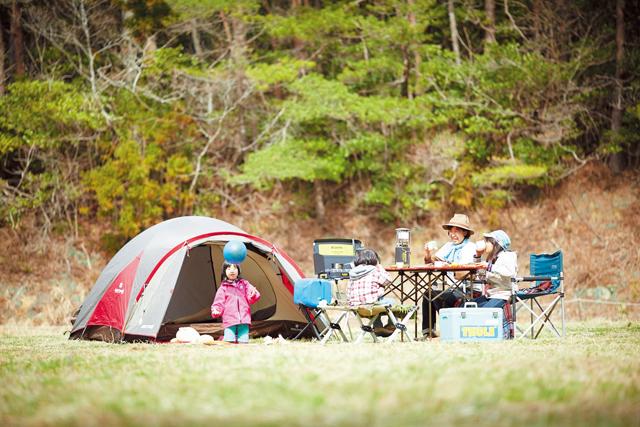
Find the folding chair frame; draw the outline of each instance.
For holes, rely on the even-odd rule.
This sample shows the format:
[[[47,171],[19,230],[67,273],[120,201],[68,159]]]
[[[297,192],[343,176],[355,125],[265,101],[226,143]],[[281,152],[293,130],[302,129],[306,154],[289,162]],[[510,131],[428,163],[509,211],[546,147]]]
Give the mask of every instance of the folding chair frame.
[[[413,337],[409,334],[406,326],[408,322],[418,309],[418,306],[411,306],[408,312],[404,316],[401,321],[398,321],[391,307],[388,308],[387,313],[392,323],[395,327],[395,330],[392,334],[385,342],[392,342],[396,340],[399,335],[403,341],[405,338],[410,342],[414,341]]]
[[[299,305],[299,308],[307,320],[307,323],[293,339],[298,339],[303,336],[303,335],[307,329],[311,328],[314,335],[318,340],[322,340],[323,335],[323,331],[326,330],[326,325],[323,325],[322,332],[316,323],[320,321],[319,316],[322,310],[318,308],[307,307],[303,305]]]
[[[322,337],[320,340],[320,344],[325,345],[335,333],[343,342],[349,342],[349,340],[343,330],[342,331],[341,323],[346,317],[348,321],[348,316],[350,312],[348,308],[341,306],[326,306],[317,308],[320,310],[319,317],[324,318],[328,326],[322,333]],[[327,312],[331,310],[340,312],[336,320],[332,320]],[[349,332],[351,336],[350,329]]]
[[[513,331],[513,339],[520,339],[529,335],[531,339],[537,339],[545,326],[558,338],[565,337],[564,282],[564,274],[561,268],[558,276],[531,276],[512,278],[511,300],[509,301],[511,311],[510,330]],[[558,287],[552,292],[545,291],[537,293],[532,293],[524,294],[518,288],[518,283],[523,282],[538,282],[540,281],[559,281]],[[518,313],[521,309],[527,311],[530,316],[530,324],[524,329],[517,324]],[[561,325],[560,332],[550,317],[560,302]],[[553,297],[550,303],[545,307],[540,303],[539,299],[544,297]],[[485,281],[481,280],[475,280],[471,283],[479,283],[483,285],[482,295],[486,295]],[[531,254],[532,258],[540,254]],[[560,251],[560,260],[562,260],[562,255]],[[553,256],[557,254],[550,254]]]
[[[351,308],[360,325],[360,332],[354,342],[360,344],[368,333],[376,344],[380,338],[376,336],[373,326],[376,320],[382,315],[386,315],[389,317],[391,324],[396,328],[390,336],[382,341],[389,343],[395,341],[400,336],[403,341],[405,337],[410,342],[414,340],[408,332],[407,323],[417,310],[419,306],[411,306],[400,322],[396,316],[390,303],[385,305],[370,305]],[[359,311],[363,309],[372,311],[371,315],[364,315]],[[364,323],[363,318],[369,321]]]
[[[548,325],[548,329],[554,333],[557,338],[565,337],[564,282],[563,273],[559,276],[548,277],[536,276],[521,278],[516,278],[516,282],[528,281],[551,280],[560,280],[559,288],[554,292],[549,292],[526,294],[519,294],[515,286],[512,298],[512,308],[515,338],[520,339],[528,335],[533,339],[537,339],[540,334],[546,325]],[[518,326],[517,319],[517,312],[522,309],[526,310],[530,316],[530,325],[524,329]],[[555,309],[560,302],[561,322],[561,330],[560,332],[551,319],[551,316]],[[553,299],[545,308],[538,299],[544,297],[553,297]]]
[[[378,338],[375,333],[373,325],[378,318],[383,314],[387,314],[386,307],[382,311],[383,306],[375,307],[377,306],[364,306],[360,307],[354,307],[350,309],[354,314],[360,326],[360,330],[358,335],[354,341],[354,343],[358,344],[362,342],[367,334],[371,335],[374,343],[378,343]],[[363,315],[358,311],[362,309],[370,309],[373,315],[369,316]],[[368,322],[364,323],[363,319],[369,320]]]
[[[307,320],[307,324],[302,328],[294,338],[297,339],[303,335],[307,329],[311,328],[314,336],[321,344],[325,344],[333,335],[345,342],[350,342],[341,326],[341,322],[348,316],[349,312],[348,308],[337,306],[327,306],[311,307],[298,305]],[[341,311],[337,319],[332,320],[327,311],[334,310]],[[348,333],[351,335],[350,328]]]

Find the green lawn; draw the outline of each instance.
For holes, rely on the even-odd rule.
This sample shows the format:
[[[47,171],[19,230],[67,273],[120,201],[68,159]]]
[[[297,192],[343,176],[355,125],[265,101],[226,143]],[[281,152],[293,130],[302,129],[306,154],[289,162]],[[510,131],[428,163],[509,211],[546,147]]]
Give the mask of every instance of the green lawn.
[[[324,347],[304,341],[265,346],[260,339],[246,346],[115,344],[68,341],[60,328],[35,328],[0,327],[0,425],[202,425],[250,425],[254,426],[319,425],[397,426],[401,425],[526,426],[571,425],[640,426],[640,324],[594,322],[569,325],[568,337],[561,341],[550,338],[534,341],[469,344],[449,344],[433,342],[382,344],[330,344]]]

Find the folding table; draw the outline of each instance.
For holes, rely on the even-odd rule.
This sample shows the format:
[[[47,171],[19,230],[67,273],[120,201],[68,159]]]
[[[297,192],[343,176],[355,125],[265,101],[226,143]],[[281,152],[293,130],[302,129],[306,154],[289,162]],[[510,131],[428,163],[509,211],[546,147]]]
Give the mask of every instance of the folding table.
[[[440,287],[442,291],[460,289],[465,295],[472,290],[466,287],[477,271],[485,269],[484,264],[451,264],[439,265],[429,264],[427,265],[403,266],[389,266],[384,269],[390,273],[395,273],[395,276],[385,290],[385,296],[392,294],[399,298],[401,303],[410,302],[417,306],[422,297],[426,298],[429,303],[429,312],[422,315],[429,315],[429,324],[431,320],[431,302],[441,297],[442,293],[432,296],[432,289]],[[414,320],[416,339],[418,335],[418,321],[416,316]],[[463,277],[455,278],[454,272],[464,272]],[[432,329],[431,323],[428,328]]]

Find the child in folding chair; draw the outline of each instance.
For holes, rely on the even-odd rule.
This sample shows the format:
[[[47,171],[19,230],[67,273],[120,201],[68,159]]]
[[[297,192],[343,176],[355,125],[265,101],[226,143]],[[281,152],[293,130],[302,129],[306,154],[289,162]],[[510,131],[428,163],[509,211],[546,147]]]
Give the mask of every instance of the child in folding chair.
[[[474,262],[482,263],[486,266],[485,279],[487,287],[484,295],[473,300],[480,307],[503,308],[505,316],[505,336],[510,336],[511,332],[509,328],[511,316],[511,312],[510,308],[506,303],[511,299],[511,279],[517,277],[517,256],[516,252],[510,251],[511,242],[507,233],[502,230],[496,230],[489,233],[483,234],[484,240],[476,243],[476,253],[474,256]],[[484,253],[487,261],[481,262],[481,258]]]
[[[380,260],[378,255],[374,250],[368,249],[363,249],[358,252],[354,261],[355,267],[349,271],[349,284],[347,290],[347,296],[349,305],[353,307],[368,304],[393,304],[396,302],[389,298],[383,298],[385,284],[390,281],[389,273],[379,264]],[[395,329],[389,320],[385,327],[379,317],[378,317],[373,325],[376,335],[381,336],[388,336],[392,334]]]
[[[258,301],[260,297],[258,290],[246,280],[240,277],[240,269],[239,265],[229,263],[225,261],[222,266],[221,283],[219,288],[216,293],[211,309],[211,314],[214,318],[222,316],[224,331],[224,341],[235,343],[248,343],[249,337],[249,326],[251,322],[251,316],[250,305]]]

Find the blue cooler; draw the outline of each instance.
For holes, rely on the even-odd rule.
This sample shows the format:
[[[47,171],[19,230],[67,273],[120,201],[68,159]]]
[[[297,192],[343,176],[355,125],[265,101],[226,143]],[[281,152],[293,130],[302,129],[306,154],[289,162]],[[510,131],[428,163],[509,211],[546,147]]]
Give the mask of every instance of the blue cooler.
[[[328,304],[332,303],[332,282],[328,280],[315,278],[304,278],[300,279],[297,279],[294,284],[294,303],[303,305],[309,307],[316,308],[320,301],[324,300]]]
[[[478,308],[476,303],[466,303],[464,308],[447,308],[439,310],[440,330],[440,337],[441,341],[498,341],[504,339],[503,320],[503,308]]]

